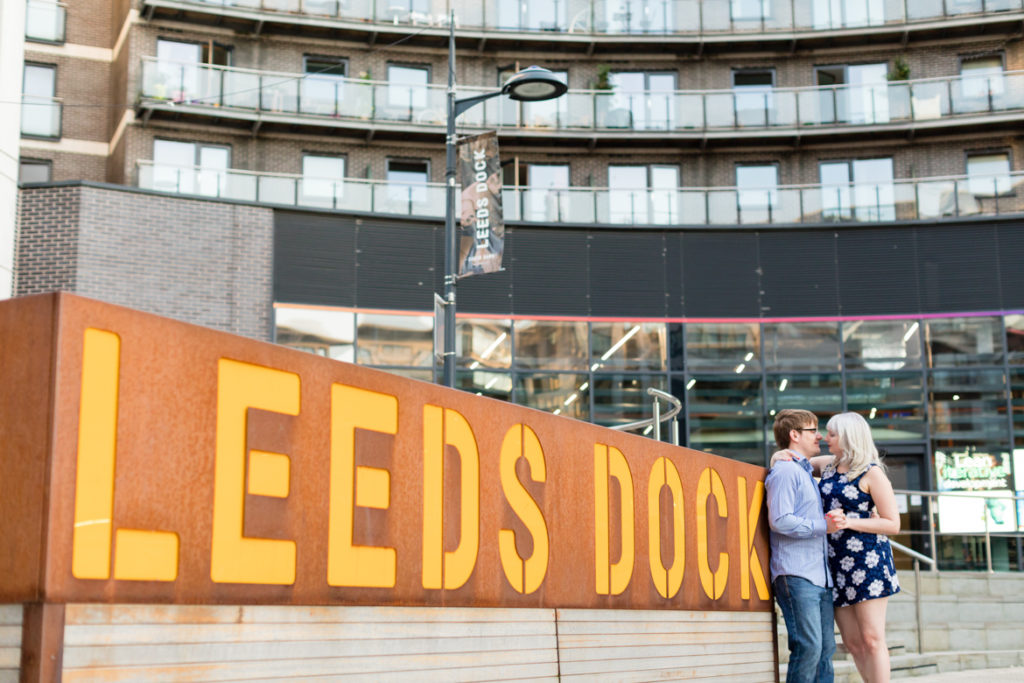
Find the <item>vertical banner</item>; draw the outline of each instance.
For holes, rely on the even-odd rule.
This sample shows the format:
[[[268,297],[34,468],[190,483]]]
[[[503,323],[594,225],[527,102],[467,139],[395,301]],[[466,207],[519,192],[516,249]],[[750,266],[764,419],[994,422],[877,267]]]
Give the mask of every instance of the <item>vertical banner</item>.
[[[464,276],[501,271],[504,240],[504,227],[501,192],[502,181],[496,131],[462,139],[457,145],[458,169],[458,181],[462,188],[461,201],[461,229],[458,274]]]

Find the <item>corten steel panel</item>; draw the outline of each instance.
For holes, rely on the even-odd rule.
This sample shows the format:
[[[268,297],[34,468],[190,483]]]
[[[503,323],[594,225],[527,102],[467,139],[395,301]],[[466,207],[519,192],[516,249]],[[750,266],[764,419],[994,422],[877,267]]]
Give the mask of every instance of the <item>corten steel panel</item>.
[[[741,572],[745,556],[768,571],[767,522],[760,504],[747,516],[738,492],[741,476],[751,501],[764,469],[466,393],[69,295],[60,295],[57,340],[49,535],[43,584],[48,602],[90,602],[347,604],[771,610],[770,598],[762,599],[751,581],[748,600],[741,597]],[[218,412],[218,364],[222,358],[297,374],[301,402],[296,416],[249,408],[245,433],[246,458],[252,449],[286,454],[290,461],[289,492],[284,500],[244,495],[244,536],[293,540],[297,545],[295,582],[288,585],[218,583],[210,579]],[[154,530],[178,534],[180,553],[173,581],[73,577],[72,558],[85,329],[113,332],[120,340],[112,525],[115,557],[119,529]],[[356,507],[352,526],[355,544],[393,547],[398,558],[395,585],[383,588],[333,587],[327,583],[328,521],[331,489],[331,384],[348,385],[397,397],[397,432],[393,435],[358,430],[355,440],[356,465],[388,469],[390,501],[386,510]],[[458,413],[469,424],[479,455],[479,550],[466,584],[449,589],[424,588],[422,570],[424,523],[424,409],[428,404]],[[520,556],[532,555],[532,543],[505,496],[499,473],[499,456],[506,433],[524,423],[535,433],[543,450],[547,476],[543,483],[531,481],[523,458],[518,460],[518,477],[542,511],[551,544],[547,571],[537,591],[518,594],[505,577],[499,553],[499,529],[513,529]],[[598,595],[595,586],[595,444],[605,444],[623,453],[633,482],[635,551],[631,578],[620,595]],[[659,456],[671,462],[681,475],[685,567],[681,589],[672,598],[661,598],[652,581],[648,557],[648,480]],[[720,517],[713,497],[704,507],[708,516],[705,572],[717,570],[726,552],[729,564],[722,596],[712,600],[702,583],[698,541],[698,479],[714,470],[723,482],[728,516]],[[445,461],[445,550],[459,547],[460,456],[449,446]],[[620,496],[614,481],[610,484],[611,561],[618,559]],[[754,521],[753,548],[741,548],[741,519]],[[662,523],[663,563],[670,564],[672,525]],[[663,489],[653,518],[669,519],[668,495]],[[39,298],[33,314],[45,320],[53,299]],[[15,512],[15,522],[39,516],[27,503]],[[46,394],[46,374],[39,374],[32,396]],[[5,449],[4,468],[22,456]],[[338,406],[340,415],[352,414],[347,404]],[[30,303],[0,303],[0,309]],[[105,566],[121,566],[108,557]]]
[[[55,295],[38,295],[3,302],[0,308],[0,464],[0,603],[32,602],[41,599],[40,580],[44,549],[44,527],[49,499],[46,493],[48,458],[51,437],[49,420],[51,401],[53,335]]]

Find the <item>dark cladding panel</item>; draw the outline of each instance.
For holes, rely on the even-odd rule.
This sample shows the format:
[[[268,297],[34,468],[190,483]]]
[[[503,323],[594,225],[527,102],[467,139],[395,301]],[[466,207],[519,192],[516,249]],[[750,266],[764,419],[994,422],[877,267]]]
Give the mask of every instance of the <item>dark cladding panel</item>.
[[[666,315],[670,317],[679,317],[683,316],[684,307],[683,280],[684,271],[683,266],[683,233],[667,233],[666,238],[666,257],[665,261],[666,273]]]
[[[663,233],[594,231],[590,235],[590,291],[592,315],[622,317],[664,317],[666,313],[665,242],[667,238]]]
[[[691,317],[760,317],[758,266],[758,235],[750,232],[711,232],[705,233],[688,233],[683,235],[683,288],[685,299],[685,315]]]
[[[297,213],[284,211],[274,211],[274,300],[279,302],[337,306],[357,306],[356,293],[355,243],[356,219],[331,215]]]
[[[425,223],[406,223],[374,219],[363,221],[358,230],[357,249],[357,303],[360,308],[377,308],[433,311],[433,296],[435,292],[436,273],[443,269],[443,263],[436,260],[435,240],[441,241],[444,228]]]
[[[920,307],[920,294],[915,229],[898,230],[878,228],[855,227],[838,231],[837,249],[840,314],[847,315],[897,314],[917,312]]]
[[[511,265],[512,279],[513,311],[520,315],[557,315],[586,316],[591,314],[588,298],[588,277],[587,232],[550,229],[532,229],[520,228],[515,231],[516,244]]]
[[[976,224],[954,226],[946,225],[917,228],[917,247],[920,260],[921,312],[982,311],[1000,307],[999,273],[995,265],[998,261],[995,225],[974,223]]]
[[[504,270],[494,273],[470,276],[459,280],[457,287],[457,309],[460,314],[469,313],[512,314],[512,268],[518,231],[514,231],[506,226],[504,249],[502,263]]]
[[[1024,224],[1011,224],[998,226],[998,254],[1000,273],[1000,282],[1002,290],[1002,307],[1008,309],[1019,309],[1024,308]]]
[[[829,316],[838,314],[838,294],[836,282],[836,238],[832,231],[764,231],[759,234],[759,260],[762,271],[761,283],[762,289],[761,302],[763,316]]]

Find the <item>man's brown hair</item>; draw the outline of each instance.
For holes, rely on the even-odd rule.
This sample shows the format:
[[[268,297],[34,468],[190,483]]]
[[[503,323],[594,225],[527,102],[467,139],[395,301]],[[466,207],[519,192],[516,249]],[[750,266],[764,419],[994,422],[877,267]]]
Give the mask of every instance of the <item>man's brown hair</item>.
[[[817,416],[810,411],[799,409],[785,409],[778,412],[775,418],[773,429],[776,442],[780,449],[787,449],[790,445],[790,431],[794,429],[800,429],[810,425],[817,426],[818,422]]]

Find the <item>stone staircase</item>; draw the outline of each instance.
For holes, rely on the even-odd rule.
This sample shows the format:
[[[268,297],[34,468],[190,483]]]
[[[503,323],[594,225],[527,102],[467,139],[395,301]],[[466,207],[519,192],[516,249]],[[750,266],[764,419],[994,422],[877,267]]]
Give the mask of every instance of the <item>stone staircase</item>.
[[[890,650],[892,678],[902,678],[951,671],[1024,666],[1024,573],[920,572],[920,587],[916,586],[913,571],[900,571],[903,590],[890,600],[887,612],[887,641]],[[847,653],[837,632],[837,653],[835,659],[835,682],[840,683],[857,683],[861,681],[851,657]],[[785,664],[788,654],[784,620],[777,609],[781,678],[785,680]],[[920,593],[920,631],[918,627],[918,607],[914,597]]]

